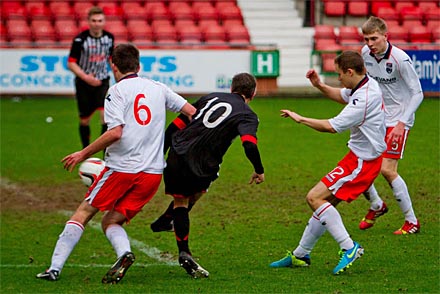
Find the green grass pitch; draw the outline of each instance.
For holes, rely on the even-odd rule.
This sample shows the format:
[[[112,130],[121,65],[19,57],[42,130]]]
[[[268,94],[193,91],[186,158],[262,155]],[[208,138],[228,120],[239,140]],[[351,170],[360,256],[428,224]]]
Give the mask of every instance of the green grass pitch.
[[[439,157],[439,99],[425,99],[417,112],[415,126],[411,131],[404,158],[399,164],[399,171],[409,187],[415,211],[421,223],[421,233],[411,236],[396,236],[391,233],[402,225],[403,217],[390,189],[381,176],[376,181],[378,190],[391,210],[368,231],[360,231],[357,225],[368,209],[368,202],[362,197],[350,204],[341,203],[338,207],[348,231],[365,249],[365,255],[346,272],[338,276],[332,276],[332,269],[338,262],[338,245],[328,234],[323,236],[312,253],[312,265],[308,268],[271,269],[268,265],[296,247],[311,213],[304,199],[308,190],[346,154],[348,134],[323,134],[279,116],[279,109],[289,108],[307,116],[326,118],[336,115],[343,106],[322,98],[305,99],[257,98],[250,104],[260,118],[258,142],[265,169],[266,182],[258,186],[246,184],[252,171],[238,139],[234,142],[224,159],[219,178],[192,211],[190,242],[195,258],[211,273],[208,279],[193,280],[176,264],[177,249],[173,233],[152,233],[148,226],[168,205],[170,197],[164,195],[162,186],[154,198],[126,228],[137,260],[122,281],[116,285],[101,285],[101,278],[117,257],[99,227],[101,213],[87,226],[82,238],[65,265],[59,281],[53,283],[36,279],[35,275],[47,267],[57,238],[70,214],[81,201],[86,190],[75,172],[71,174],[63,170],[60,161],[62,157],[80,148],[76,106],[74,99],[58,98],[26,98],[19,102],[6,98],[1,98],[1,174],[0,293],[439,293],[440,286]],[[92,137],[96,138],[100,129],[97,118],[93,119]],[[48,116],[54,117],[52,123],[45,122]],[[169,113],[170,120],[176,115]]]

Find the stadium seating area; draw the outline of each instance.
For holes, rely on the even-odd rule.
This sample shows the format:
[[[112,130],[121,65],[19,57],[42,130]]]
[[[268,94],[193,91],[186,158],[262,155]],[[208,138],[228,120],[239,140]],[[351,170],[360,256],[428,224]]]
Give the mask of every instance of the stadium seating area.
[[[248,30],[243,21],[243,17],[240,8],[235,0],[128,0],[124,1],[108,0],[70,0],[62,1],[58,0],[42,1],[31,0],[25,1],[13,1],[5,0],[0,3],[1,19],[1,32],[0,47],[35,47],[39,48],[62,47],[69,47],[74,36],[87,27],[87,13],[90,7],[96,5],[102,7],[106,15],[106,29],[115,35],[116,43],[130,41],[134,42],[141,48],[149,48],[169,46],[178,47],[198,46],[221,47],[250,47],[250,36]]]
[[[388,40],[403,49],[415,49],[440,50],[440,11],[439,2],[426,0],[418,1],[404,1],[390,0],[386,1],[356,0],[342,0],[338,1],[330,0],[321,0],[321,12],[325,17],[320,19],[336,18],[339,25],[331,24],[321,24],[315,25],[314,42],[314,49],[321,58],[322,72],[334,72],[333,60],[336,54],[343,50],[360,50],[364,44],[359,26],[371,15],[381,17],[387,21],[388,29]],[[349,17],[361,17],[361,23],[358,25],[346,25],[345,20]]]

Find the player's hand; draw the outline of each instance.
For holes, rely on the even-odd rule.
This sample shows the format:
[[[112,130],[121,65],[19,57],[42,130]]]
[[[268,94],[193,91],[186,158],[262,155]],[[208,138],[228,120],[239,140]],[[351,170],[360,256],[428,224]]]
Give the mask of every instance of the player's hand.
[[[387,142],[388,144],[394,142],[398,144],[400,144],[402,143],[404,138],[403,138],[405,130],[405,124],[399,121],[395,127],[393,129],[388,135],[387,138]]]
[[[72,171],[77,164],[85,160],[86,159],[82,152],[80,151],[73,153],[65,157],[60,161],[63,163],[64,169],[68,170],[69,172],[73,172]]]
[[[318,74],[314,69],[310,69],[306,74],[306,78],[308,78],[312,84],[313,86],[317,87],[321,82],[321,81]]]
[[[292,119],[298,123],[299,123],[302,117],[298,114],[292,111],[288,110],[280,110],[281,112],[281,117],[287,118],[288,117],[292,118]]]
[[[100,86],[102,85],[102,81],[96,78],[94,74],[90,73],[85,76],[84,81],[91,86],[96,87]]]
[[[265,178],[264,173],[262,174],[258,174],[254,172],[251,177],[250,182],[249,180],[249,184],[251,184],[255,182],[256,184],[260,184],[260,183],[264,182]]]

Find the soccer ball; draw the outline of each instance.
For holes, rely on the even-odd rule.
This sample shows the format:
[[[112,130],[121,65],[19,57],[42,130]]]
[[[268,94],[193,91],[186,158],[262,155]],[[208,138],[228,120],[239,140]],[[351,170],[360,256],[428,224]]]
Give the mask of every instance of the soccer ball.
[[[105,163],[102,159],[96,158],[89,158],[80,164],[78,173],[81,180],[86,186],[90,187],[94,182],[105,167]]]

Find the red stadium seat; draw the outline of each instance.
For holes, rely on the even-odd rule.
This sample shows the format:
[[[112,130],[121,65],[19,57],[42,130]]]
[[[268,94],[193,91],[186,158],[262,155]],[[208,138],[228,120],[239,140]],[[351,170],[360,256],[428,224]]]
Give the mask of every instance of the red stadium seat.
[[[342,50],[342,46],[340,44],[339,45],[335,39],[316,39],[314,43],[314,50],[321,51],[335,51]]]
[[[160,26],[155,26],[153,30],[153,36],[155,41],[159,43],[174,43],[178,42],[177,33],[175,27],[171,25],[162,25]]]
[[[336,58],[337,54],[329,53],[325,53],[321,55],[321,63],[322,61],[321,67],[321,71],[327,73],[331,73],[335,72],[335,68],[334,59]]]
[[[111,3],[104,3],[100,4],[101,9],[102,8],[106,18],[106,20],[122,20],[124,16],[123,10],[122,10],[120,6],[116,5],[118,4],[114,2],[109,2]]]
[[[388,8],[392,8],[392,3],[389,1],[372,1],[371,6],[371,14],[375,16],[378,16],[379,9],[384,7]]]
[[[168,9],[163,2],[148,2],[145,4],[145,8],[147,13],[147,19],[151,22],[158,19],[171,19],[170,14]]]
[[[333,25],[315,25],[314,30],[314,38],[315,40],[320,39],[328,39],[335,40],[336,42],[336,37],[335,30]]]
[[[401,10],[404,8],[412,8],[416,7],[413,2],[409,1],[397,1],[394,3],[394,7],[397,12],[401,13]]]
[[[432,37],[433,42],[438,43],[440,44],[440,26],[437,26],[431,29]]]
[[[431,31],[425,26],[415,26],[410,29],[409,34],[409,41],[413,43],[431,43],[432,39]]]
[[[348,4],[347,11],[349,15],[357,17],[364,16],[368,16],[369,14],[369,2],[365,1],[349,1]]]
[[[73,9],[69,4],[68,2],[63,2],[55,1],[49,3],[49,8],[51,12],[52,16],[55,20],[60,19],[74,19],[75,17]]]
[[[7,26],[7,33],[8,39],[14,47],[29,47],[33,46],[33,42],[31,29],[30,28],[24,20],[9,20],[6,26]]]
[[[125,40],[125,41],[129,39],[128,31],[123,21],[121,20],[113,19],[109,19],[111,20],[106,20],[106,22],[105,29],[110,32],[114,35],[115,39],[120,40]]]
[[[202,40],[202,35],[201,31],[199,27],[195,25],[191,25],[193,26],[180,26],[176,27],[177,32],[178,36],[180,42],[185,44],[196,43],[201,43],[203,39]]]
[[[35,20],[51,20],[52,18],[52,13],[50,9],[46,6],[38,6],[34,5],[36,6],[29,6],[27,9],[27,13],[30,19]],[[32,3],[34,2],[30,2],[28,3]]]
[[[233,19],[237,19],[241,20],[243,19],[242,15],[241,10],[238,6],[232,5],[228,6],[223,6],[217,7],[218,14],[220,19],[222,20]]]
[[[127,26],[126,26],[131,40],[141,41],[142,39],[149,40],[149,41],[153,40],[153,35],[152,28],[148,24],[146,20],[138,19],[131,19],[127,21]]]
[[[427,12],[426,10],[424,14],[426,22],[429,22],[431,20],[440,20],[440,8],[438,7],[430,9]]]
[[[225,31],[223,27],[219,25],[215,26],[209,26],[202,28],[202,32],[203,36],[205,42],[211,43],[220,42],[218,43],[225,42],[226,42],[226,35]]]
[[[379,17],[386,20],[386,21],[391,20],[393,20],[400,21],[400,17],[398,12],[392,7],[380,7],[377,12],[377,17]]]
[[[54,24],[54,29],[57,36],[58,41],[59,45],[63,46],[64,47],[68,47],[72,44],[73,39],[80,31],[79,27],[77,26],[76,21],[72,20],[56,20]]]
[[[432,30],[433,29],[437,27],[440,27],[440,19],[436,20],[428,20],[426,23],[426,27]]]
[[[217,20],[215,19],[203,19],[199,21],[198,24],[201,29],[202,30],[207,27],[212,26],[218,26],[219,24]]]
[[[399,11],[401,20],[403,21],[410,20],[423,20],[424,14],[421,8],[413,6],[403,6]]]
[[[340,26],[339,29],[338,38],[341,43],[343,41],[348,42],[360,42],[363,38],[359,31],[358,27],[354,26]]]
[[[407,20],[403,20],[401,25],[408,30],[415,26],[423,26],[423,23],[421,19],[411,19]]]
[[[218,20],[219,16],[217,9],[208,2],[194,2],[192,6],[193,8],[194,16],[196,20],[204,20],[209,19]]]
[[[54,42],[57,40],[57,36],[55,31],[50,21],[46,20],[33,20],[30,25],[34,41],[37,42]]]
[[[146,20],[147,18],[147,12],[146,8],[139,3],[137,2],[122,2],[121,4],[121,8],[123,12],[124,17],[128,22],[128,20],[137,19]]]
[[[335,1],[327,0],[323,2],[324,8],[324,13],[326,16],[333,17],[337,17],[344,16],[346,13],[346,2],[342,1]]]
[[[87,16],[89,11],[94,5],[92,2],[88,2],[76,1],[73,5],[73,9],[75,16],[78,20],[87,20]]]
[[[388,27],[388,39],[392,42],[407,42],[408,40],[408,30],[402,26],[390,26],[392,27]]]
[[[432,9],[434,9],[434,10],[439,7],[437,3],[439,1],[421,1],[418,3],[418,7],[425,13],[428,12]]]
[[[192,20],[195,18],[193,10],[189,3],[185,2],[170,2],[168,8],[172,19],[175,20],[184,19],[188,19]]]
[[[250,35],[247,29],[244,25],[230,25],[228,26],[223,26],[225,27],[226,37],[229,42],[240,41],[240,44],[244,42],[249,43],[250,41]]]

